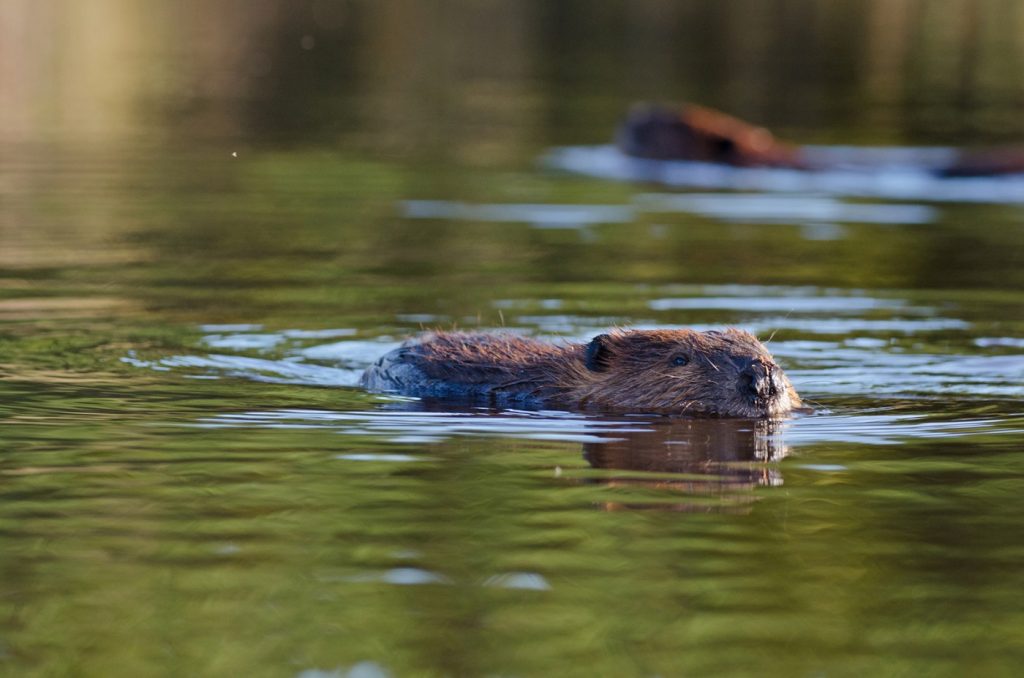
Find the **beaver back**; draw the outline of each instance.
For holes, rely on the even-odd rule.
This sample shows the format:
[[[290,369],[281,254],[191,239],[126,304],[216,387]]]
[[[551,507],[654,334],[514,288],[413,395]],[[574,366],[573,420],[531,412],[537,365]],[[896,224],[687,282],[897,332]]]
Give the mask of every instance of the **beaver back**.
[[[559,359],[564,360],[570,348],[508,334],[466,333],[442,333],[438,332],[406,343],[378,359],[362,376],[361,385],[372,391],[398,393],[415,397],[492,403],[497,406],[539,407],[555,397],[560,389],[556,388],[557,370],[552,369]]]

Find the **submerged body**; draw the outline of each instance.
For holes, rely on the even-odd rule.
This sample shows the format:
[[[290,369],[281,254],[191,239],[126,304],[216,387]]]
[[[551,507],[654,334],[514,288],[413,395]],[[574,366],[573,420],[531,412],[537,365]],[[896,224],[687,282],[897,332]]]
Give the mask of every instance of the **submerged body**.
[[[595,337],[589,344],[554,344],[507,334],[434,333],[407,343],[382,357],[363,374],[361,384],[369,390],[414,396],[484,403],[502,407],[558,407],[623,412],[654,412],[695,416],[778,417],[802,405],[794,388],[761,342],[747,332],[730,329],[707,332],[684,330],[617,331]]]

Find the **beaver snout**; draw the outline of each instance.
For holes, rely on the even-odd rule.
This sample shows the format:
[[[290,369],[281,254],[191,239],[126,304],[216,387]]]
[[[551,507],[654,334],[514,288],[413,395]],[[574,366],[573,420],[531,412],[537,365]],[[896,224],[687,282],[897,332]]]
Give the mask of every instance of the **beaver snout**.
[[[741,393],[755,401],[766,401],[777,396],[785,387],[780,378],[780,370],[775,364],[754,360],[739,373],[739,385]]]

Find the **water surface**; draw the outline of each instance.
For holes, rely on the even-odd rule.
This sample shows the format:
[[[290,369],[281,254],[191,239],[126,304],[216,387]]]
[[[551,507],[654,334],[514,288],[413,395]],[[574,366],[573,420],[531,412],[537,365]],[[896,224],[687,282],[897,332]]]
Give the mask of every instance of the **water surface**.
[[[234,35],[175,50],[192,14],[111,14],[104,44],[67,40],[72,55],[104,55],[111,45],[136,44],[135,59],[106,87],[102,117],[75,86],[98,66],[85,58],[61,60],[62,90],[44,95],[27,85],[5,96],[46,102],[37,118],[0,116],[0,670],[13,675],[405,676],[410,675],[1016,675],[1024,655],[1024,218],[1018,198],[975,200],[936,192],[856,193],[826,186],[672,186],[545,165],[557,148],[607,143],[617,116],[633,99],[695,96],[820,144],[990,143],[1012,137],[1020,119],[1006,115],[1019,82],[993,65],[1006,45],[998,16],[978,9],[979,54],[953,30],[959,22],[900,1],[863,10],[790,2],[768,41],[746,5],[642,3],[579,14],[572,3],[522,3],[522,10],[443,2],[447,13],[390,12],[372,3],[348,3],[342,17],[314,2],[307,9],[195,10],[210,25],[232,25]],[[472,408],[364,393],[355,384],[373,359],[425,328],[501,329],[559,341],[582,341],[611,327],[745,327],[763,338],[814,411],[775,423]],[[763,59],[802,34],[813,16],[830,43],[820,75],[801,53]],[[949,53],[973,55],[958,84],[939,79]],[[758,88],[786,74],[806,108]],[[134,29],[165,37],[144,47],[130,41]],[[896,60],[902,90],[879,78]],[[426,27],[451,39],[415,43]],[[61,30],[87,36],[78,17]],[[415,56],[392,48],[397,33]]]

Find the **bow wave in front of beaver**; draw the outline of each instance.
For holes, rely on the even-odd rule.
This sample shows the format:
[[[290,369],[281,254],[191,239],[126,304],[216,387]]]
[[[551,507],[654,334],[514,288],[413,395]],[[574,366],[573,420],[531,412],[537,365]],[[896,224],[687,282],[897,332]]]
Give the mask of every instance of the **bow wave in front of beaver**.
[[[587,344],[555,344],[504,333],[437,332],[409,342],[383,356],[362,375],[361,384],[371,391],[488,404],[500,407],[557,407],[602,411],[761,418],[783,416],[802,405],[793,386],[762,343],[750,333],[735,329],[703,332],[690,330],[615,331],[597,336]]]

